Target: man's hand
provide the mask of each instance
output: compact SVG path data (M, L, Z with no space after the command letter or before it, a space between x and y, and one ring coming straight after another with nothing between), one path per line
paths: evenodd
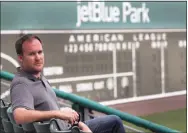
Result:
M80 121L78 124L79 128L84 132L88 132L92 133L92 132L87 125Z
M61 108L60 112L64 115L62 116L65 117L64 119L69 121L71 124L72 126L77 120L78 122L79 116L79 114L74 110L70 108L66 107L65 108Z

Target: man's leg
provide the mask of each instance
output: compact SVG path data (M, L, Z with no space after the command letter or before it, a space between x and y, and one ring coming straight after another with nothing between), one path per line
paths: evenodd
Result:
M112 115L106 115L108 116L103 116L89 120L85 121L85 124L88 125L88 126L91 130L93 133L125 133L125 130L123 126L122 121L118 116Z

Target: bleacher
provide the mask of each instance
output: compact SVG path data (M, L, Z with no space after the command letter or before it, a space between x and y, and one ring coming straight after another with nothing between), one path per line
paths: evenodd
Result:
M79 129L77 124L75 124L68 129L62 130L60 128L57 122L59 120L54 118L48 121L39 121L31 123L21 124L18 125L15 121L13 115L13 113L11 103L8 103L1 99L0 98L1 102L1 113L0 117L1 121L0 125L1 129L1 133L84 133L83 131Z

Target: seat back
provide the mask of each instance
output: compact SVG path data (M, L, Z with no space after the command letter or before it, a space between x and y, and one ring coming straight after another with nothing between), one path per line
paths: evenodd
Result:
M7 113L7 114L9 118L11 123L12 123L13 127L15 133L24 133L24 131L21 125L16 124L16 123L13 116L12 106L10 106L9 108L8 106Z
M4 130L2 122L2 118L0 116L0 130Z
M4 130L5 129L0 129L0 131L1 133L5 133Z
M34 127L33 123L25 123L27 124L22 124L22 127L24 131L29 132L36 133L36 131Z
M21 125L13 124L13 129L15 133L25 133Z
M2 119L3 128L5 133L14 133L13 125L12 124L9 120L5 119Z
M70 129L66 130L61 131L63 130L61 130L59 125L58 124L57 119L51 119L50 124L50 129L51 133L86 133L84 132L83 131L79 129L77 125L73 125Z
M50 132L53 133L72 133L71 130L63 131L61 131L60 126L58 124L57 119L51 119L50 122Z
M2 119L8 119L9 121L9 118L7 114L7 110L10 105L10 103L6 103L1 99L0 98L1 104L0 109L1 109L0 113L2 114L0 115Z
M11 122L11 123L16 124L16 123L13 116L12 106L10 106L9 108L8 106L7 113L7 114Z
M50 130L50 122L48 121L44 122L34 122L33 124L35 129L37 133L51 133Z
M2 114L1 116L2 112L1 114L2 110L2 107L6 105L5 104L3 100L1 98L0 100L0 128L1 132L4 132L4 129L2 121Z
M12 124L9 118L7 112L8 107L9 109L10 103L6 103L1 99L0 98L1 106L0 105L1 112L0 110L1 115L0 115L3 128L3 131L6 133L14 133L13 125Z

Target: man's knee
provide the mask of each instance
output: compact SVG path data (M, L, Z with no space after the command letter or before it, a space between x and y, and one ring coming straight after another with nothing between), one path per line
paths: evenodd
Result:
M109 115L109 116L111 120L112 121L118 124L122 124L122 121L119 116L113 115Z

